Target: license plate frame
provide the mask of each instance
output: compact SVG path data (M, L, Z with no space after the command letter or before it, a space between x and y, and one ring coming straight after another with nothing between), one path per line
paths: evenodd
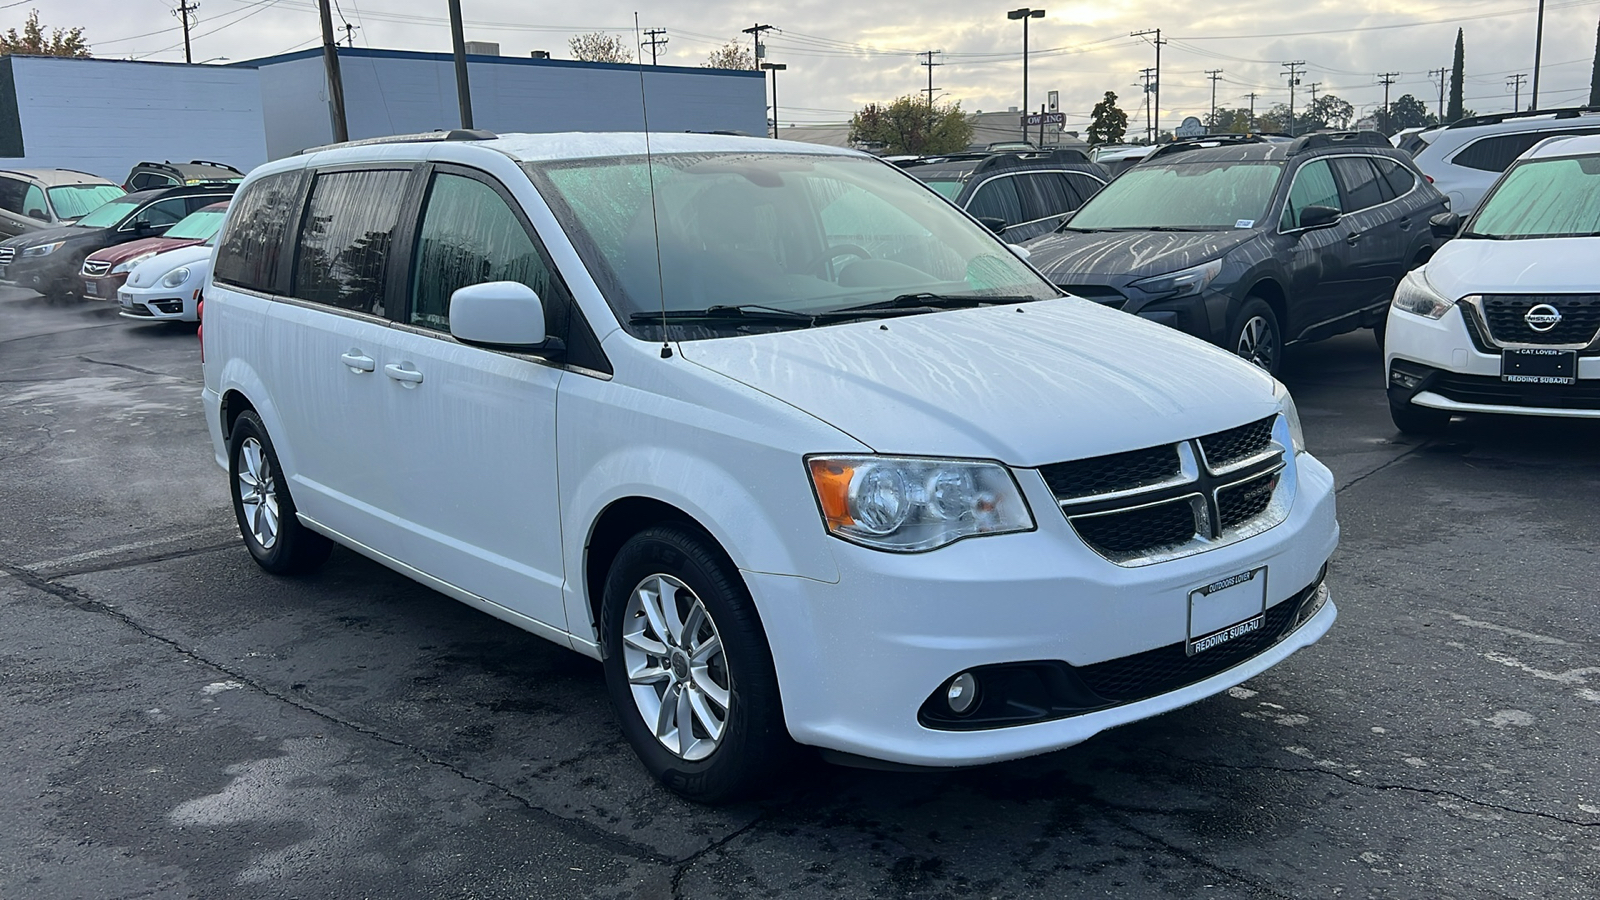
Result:
M98 285L95 281L85 279L83 282L85 296L95 297L99 297Z
M1185 646L1186 656L1193 656L1264 629L1267 600L1267 566L1254 568L1191 590L1187 600L1188 620Z
M1570 385L1577 383L1577 351L1546 348L1506 348L1502 354L1501 377L1504 383Z

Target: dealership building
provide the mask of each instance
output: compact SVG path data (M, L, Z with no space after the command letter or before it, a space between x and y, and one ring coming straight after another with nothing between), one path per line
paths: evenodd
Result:
M138 160L214 160L245 169L333 140L333 112L321 48L227 65L200 65L11 55L0 57L0 168L69 168L120 181ZM468 53L467 66L474 126L496 132L642 131L646 102L652 131L735 131L758 135L768 130L765 74L756 71L628 65ZM355 139L460 127L453 57L449 54L341 47L338 52L349 137Z

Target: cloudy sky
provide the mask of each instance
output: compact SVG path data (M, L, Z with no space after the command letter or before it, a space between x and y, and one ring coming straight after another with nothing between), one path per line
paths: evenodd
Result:
M1168 128L1186 115L1204 115L1210 107L1212 83L1205 70L1222 69L1215 94L1218 106L1245 107L1254 91L1258 112L1289 98L1281 62L1303 60L1306 66L1296 105L1304 104L1313 83L1359 107L1383 102L1377 73L1398 72L1391 96L1412 93L1435 106L1439 83L1427 71L1450 66L1457 27L1466 30L1466 106L1481 113L1512 108L1512 75L1533 72L1536 0L1050 0L1045 18L1030 20L1030 105L1037 107L1046 90L1059 90L1070 128L1087 122L1089 108L1108 89L1120 94L1134 131L1143 127L1139 69L1154 65L1154 47L1129 35L1142 29L1163 29L1161 119ZM757 22L776 26L767 39L767 60L788 64L780 89L784 122L844 122L860 105L918 91L928 83L917 52L942 50L933 78L942 100L959 101L967 111L999 111L1022 102L1021 23L1006 19L1007 2L924 0L918 4L823 0L654 2L635 0L462 0L468 40L498 41L507 56L542 48L565 58L568 37L593 30L624 35L631 47L634 11L645 28L666 28L670 40L660 62L697 67L711 51ZM181 61L184 53L173 0L25 0L0 9L0 29L20 23L30 5L38 7L45 25L83 25L96 56ZM318 46L320 29L315 0L201 0L193 41L195 61L221 57L236 61ZM1546 0L1541 106L1568 105L1586 101L1600 13L1600 0ZM334 25L353 24L356 46L448 52L450 41L445 0L339 0Z

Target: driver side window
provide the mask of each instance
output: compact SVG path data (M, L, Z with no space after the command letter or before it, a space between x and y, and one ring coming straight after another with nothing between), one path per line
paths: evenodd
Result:
M1301 167L1296 174L1280 222L1280 230L1291 230L1299 227L1300 216L1308 206L1324 206L1340 209L1339 189L1327 160L1315 160Z
M165 229L178 222L188 214L188 208L185 199L180 197L162 200L151 204L135 215L134 222L145 222L151 229Z

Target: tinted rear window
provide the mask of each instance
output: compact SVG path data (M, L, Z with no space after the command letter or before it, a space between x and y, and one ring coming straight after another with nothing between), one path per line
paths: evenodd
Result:
M295 171L266 176L245 187L233 202L226 229L219 240L213 277L216 281L266 293L276 292L279 267L288 225L299 213L301 198L301 172Z
M386 265L405 198L405 185L411 174L409 169L392 170L363 170L320 174L315 181L299 239L292 294L299 299L377 315L385 314L383 291Z

